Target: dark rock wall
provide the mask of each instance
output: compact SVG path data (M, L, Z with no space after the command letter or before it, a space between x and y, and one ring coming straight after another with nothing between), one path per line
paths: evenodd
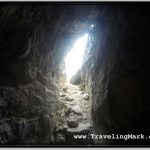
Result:
M56 114L59 108L59 101L58 88L56 82L54 78L55 70L54 68L57 68L58 63L53 61L54 57L54 48L56 52L59 49L56 46L55 41L57 37L58 32L62 32L59 28L61 25L58 14L51 10L56 8L55 7L49 6L32 5L28 4L23 5L15 4L5 5L1 4L0 13L0 20L1 24L0 31L0 54L1 60L0 67L1 65L0 82L0 95L1 101L4 101L5 103L1 108L3 112L2 114L1 123L0 139L1 144L47 144L51 142L53 137L52 136L53 130L56 124L57 115ZM56 25L55 29L51 28ZM2 129L7 127L7 129L5 130Z
M149 130L150 121L148 116L150 115L149 89L150 77L149 78L150 68L149 42L150 36L149 15L149 11L150 5L145 4L141 4L129 5L111 5L107 7L104 11L103 15L99 16L98 20L99 26L97 29L100 28L99 33L99 46L97 45L99 50L94 52L96 53L92 55L95 61L93 69L90 78L92 77L91 85L92 113L94 126L96 134L112 134L110 133L119 134L134 134L141 134L139 133L148 134ZM95 140L95 144L124 144L123 139L122 141L118 140ZM134 144L140 144L141 141L134 141ZM125 143L132 144L132 141L128 141ZM98 57L96 60L96 55Z
M0 70L0 124L0 144L53 144L53 131L56 125L56 123L59 117L57 112L61 107L59 100L58 79L59 65L62 60L64 55L72 44L73 40L87 29L87 25L84 23L87 18L90 18L89 14L91 13L92 6L64 4L48 3L0 3Z

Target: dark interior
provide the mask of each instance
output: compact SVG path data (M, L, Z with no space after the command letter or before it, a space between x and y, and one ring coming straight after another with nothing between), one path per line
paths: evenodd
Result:
M47 145L51 146L64 145L72 145L76 146L81 145L87 146L122 145L149 145L150 141L149 137L150 131L150 92L149 88L150 84L150 27L149 18L150 20L150 4L147 2L80 2L61 2L1 2L0 5L0 145ZM83 102L88 106L88 111L83 119L83 112L71 108L64 102L66 97L69 104L73 103L74 99L68 98L65 93L70 87L64 87L66 77L63 73L64 67L64 58L69 51L76 40L85 33L89 34L90 38L88 47L89 51L86 55L86 60L81 69L71 80L71 85L78 88L83 97L81 103ZM139 135L143 134L146 139L101 139L97 138L75 139L74 135L82 135L91 136L91 134L98 135ZM76 120L66 120L70 112L81 119ZM91 122L90 125L86 123L88 118ZM91 25L95 26L91 29Z

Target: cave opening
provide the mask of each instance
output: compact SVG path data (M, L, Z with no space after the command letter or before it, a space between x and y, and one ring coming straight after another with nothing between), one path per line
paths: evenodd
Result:
M67 80L69 83L71 79L75 74L76 76L77 71L80 70L83 64L85 59L85 55L87 47L88 37L89 36L86 32L86 34L79 38L77 40L74 44L71 50L70 50L65 58L65 67Z
M60 84L60 89L59 87L60 94L60 98L62 105L63 103L60 122L58 120L58 124L57 128L60 128L60 126L66 127L67 129L68 137L65 139L69 141L67 142L72 144L72 133L78 132L80 134L85 131L88 133L91 132L93 121L92 123L91 106L92 106L91 101L90 94L91 94L89 89L86 89L85 85L89 86L86 80L85 81L85 76L87 68L87 62L92 61L89 59L91 59L90 55L92 50L93 38L92 31L95 25L93 24L88 27L88 32L83 32L83 34L79 34L72 43L72 45L69 50L65 54L61 64L61 72L59 84ZM83 144L83 141L80 143ZM92 144L92 141L89 142Z
M150 83L150 26L149 22L150 14L150 5L146 3L134 4L104 3L70 3L45 3L24 4L18 3L4 3L0 4L0 69L0 146L23 145L29 146L40 145L46 146L69 145L103 146L108 145L149 145L150 121L149 117L150 115L149 87ZM145 138L138 139L137 135L144 135ZM128 139L126 135L136 135ZM85 51L85 55L80 55ZM112 135L116 135L115 140ZM74 47L78 47L76 51ZM75 63L73 67L71 63ZM77 51L83 52L81 54Z

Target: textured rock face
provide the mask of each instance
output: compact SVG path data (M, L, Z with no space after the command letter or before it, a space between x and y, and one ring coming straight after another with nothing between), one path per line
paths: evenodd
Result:
M21 4L1 3L0 6L0 65L1 70L0 75L0 144L52 144L54 139L53 132L58 118L57 113L61 107L59 101L58 81L59 73L59 65L64 55L72 44L71 43L76 39L77 35L81 34L87 30L88 26L82 23L86 17L90 18L88 14L90 13L92 8L91 6L67 5L59 4L54 6L54 3L42 4L29 4L31 3Z
M150 74L149 65L150 56L149 53L149 32L150 30L148 21L149 15L148 11L149 5L146 7L145 5L137 6L120 6L110 7L106 9L102 17L99 18L99 24L101 21L101 29L97 31L100 36L99 47L97 43L97 49L93 54L93 59L95 59L94 66L92 69L91 74L86 73L86 76L89 75L89 80L91 83L91 88L89 85L89 89L91 89L92 109L93 119L95 131L96 134L112 134L110 133L119 134L132 134L130 133L141 134L139 133L147 134L149 131L149 127L150 123L149 119L150 109L150 104L148 99L149 95L148 88L149 90L149 72ZM134 141L112 140L95 140L95 144L135 144L148 143L148 141L138 141Z
M0 51L1 62L0 85L1 83L0 90L1 101L5 101L5 106L0 106L3 112L1 126L7 125L5 128L5 134L2 133L0 136L1 140L1 144L48 144L52 142L53 135L53 131L55 126L57 117L56 114L59 109L59 95L56 83L53 75L55 71L53 67L58 68L53 64L52 66L52 57L54 57L52 50L55 45L51 40L52 36L55 38L57 33L52 32L51 29L52 24L50 23L48 24L49 19L54 22L54 18L55 14L52 12L48 17L46 13L49 13L46 7L37 5L33 6L29 5L7 5L1 5L0 12L1 12L0 19L1 24L0 31L0 45L1 53ZM42 15L45 11L46 18Z
M94 132L97 134L105 134L118 133L127 134L133 133L137 134L141 133L145 134L150 132L150 123L149 118L150 112L149 91L150 79L149 59L150 61L149 48L149 39L150 27L149 20L150 16L149 10L150 6L148 4L142 5L96 5L55 5L51 3L46 5L36 4L15 4L1 3L0 8L0 101L0 144L22 144L26 145L35 144L53 144L54 140L57 143L66 143L62 133L54 137L53 133L56 123L60 116L58 112L63 108L60 102L60 95L63 99L64 95L60 94L58 82L62 72L60 65L63 58L77 37L88 31L92 36L91 40L92 48L88 54L86 63L83 67L81 73L81 79L82 87L90 95L83 99L92 103L92 117L94 125ZM120 141L94 140L95 144L125 144ZM93 23L97 23L92 32L86 29ZM70 108L68 107L65 113L70 113ZM68 102L73 102L69 96ZM91 142L85 141L85 144L89 144ZM139 144L140 142L135 141L135 144ZM87 127L88 134L90 129ZM61 81L64 82L64 76ZM69 133L68 137L72 136ZM63 89L65 92L67 89Z

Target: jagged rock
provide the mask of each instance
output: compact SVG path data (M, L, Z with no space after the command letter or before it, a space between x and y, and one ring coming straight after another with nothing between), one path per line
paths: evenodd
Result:
M67 103L66 105L64 101L63 104L63 106L65 115L68 116L69 114L70 112L71 114L71 108Z
M84 90L83 92L82 90L80 94L84 94Z
M78 127L78 122L75 120L69 120L67 123L69 128L74 128Z
M82 111L79 105L75 105L72 109L73 112L81 115L82 113Z
M84 94L83 99L88 100L89 100L89 95L88 94Z
M67 95L65 94L60 92L60 97L65 97Z
M74 99L70 96L66 96L65 100L68 101L73 101Z
M65 111L66 116L70 116L69 115L72 111L70 107L68 107Z

